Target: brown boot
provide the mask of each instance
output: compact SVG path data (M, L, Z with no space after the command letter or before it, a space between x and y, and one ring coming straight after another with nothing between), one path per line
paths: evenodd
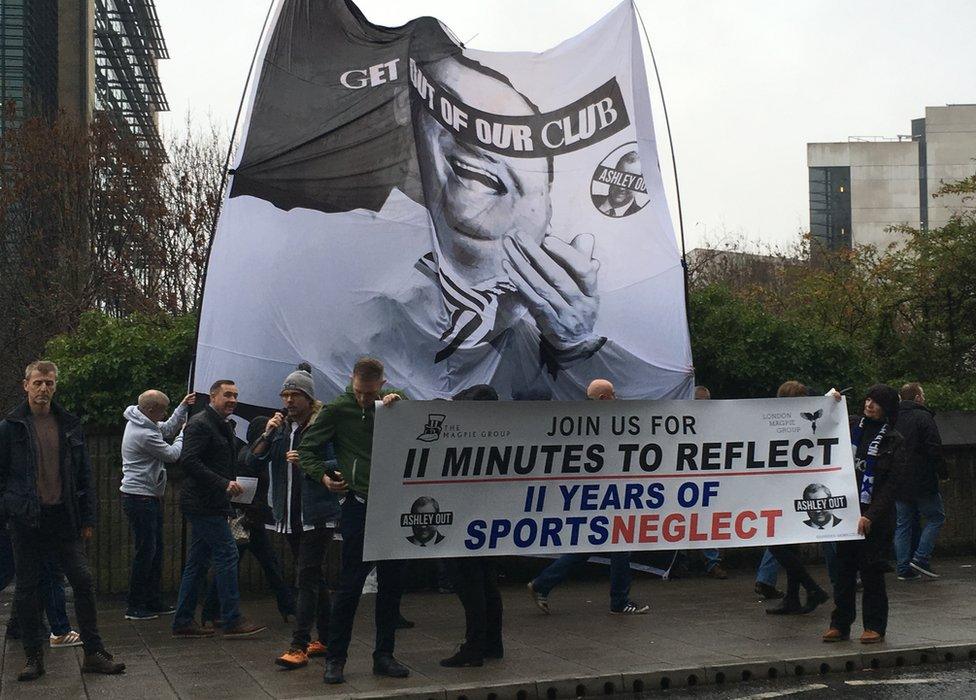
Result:
M175 638L205 638L214 636L214 629L201 627L195 621L191 621L190 623L182 627L174 627L171 635Z
M110 675L122 674L126 668L125 664L116 660L113 656L103 649L90 653L84 653L84 661L81 669L82 673L96 673Z
M823 634L822 639L823 643L834 643L849 640L849 633L843 632L839 629L831 627Z
M223 630L223 636L226 638L240 638L251 637L267 629L267 626L253 624L249 622L241 615L233 626L225 626Z
M884 635L873 630L865 629L860 638L860 642L863 644L874 644L881 643L884 639Z

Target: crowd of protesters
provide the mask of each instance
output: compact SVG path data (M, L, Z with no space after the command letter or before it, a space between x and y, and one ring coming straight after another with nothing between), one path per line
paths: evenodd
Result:
M303 363L281 382L282 410L249 421L246 442L236 436L234 417L239 389L232 379L214 381L206 404L189 417L196 395L185 396L167 420L169 397L149 389L124 411L121 499L135 542L125 618L140 621L171 614L174 638L255 637L267 628L246 618L239 607L238 565L245 550L259 562L285 622L294 617L293 639L275 663L288 670L307 666L310 657L325 657L325 683L342 684L357 607L370 571L376 571L374 674L403 679L411 671L394 657L396 629L412 625L399 612L406 571L402 561L364 562L363 551L375 411L408 397L400 390L388 387L381 361L364 357L354 365L347 391L327 404L317 398L310 366ZM26 663L17 680L30 681L44 675L44 636L52 647L83 645L82 673L118 674L126 668L107 651L98 632L95 590L84 547L97 521L92 470L79 419L54 401L59 371L52 362L38 361L27 366L22 384L27 398L0 422L0 590L16 577L14 605L7 636L22 639ZM885 637L889 615L885 578L892 549L899 581L938 576L930 558L945 515L938 484L945 470L939 434L920 385L912 382L898 391L881 383L868 389L861 415L851 419L850 433L861 513L857 526L864 539L822 545L835 604L823 642L848 641L856 615L856 591L862 589L863 644L878 643ZM472 557L439 562L439 588L456 592L465 612L465 641L440 664L446 667L473 667L504 656L502 600L494 558ZM832 598L805 568L797 545L773 545L765 552L756 577L756 594L783 602L766 612L776 615L808 615ZM168 465L181 465L180 507L189 527L189 543L175 607L162 597L163 507ZM630 598L630 553L610 554L610 614L645 615L651 606ZM550 593L590 556L585 554L564 554L528 584L529 595L543 613L550 613ZM297 571L297 596L275 551L274 537L286 539ZM586 391L587 400L615 400L614 386L608 379L595 378ZM453 400L497 401L493 388L482 384L462 391ZM726 579L717 549L704 551L706 576ZM72 587L79 631L70 630L65 609L64 577ZM807 396L812 392L797 381L787 381L779 388L778 397ZM326 575L326 562L339 556L338 576ZM786 570L786 593L776 589L778 568ZM696 387L695 399L710 400L708 388Z

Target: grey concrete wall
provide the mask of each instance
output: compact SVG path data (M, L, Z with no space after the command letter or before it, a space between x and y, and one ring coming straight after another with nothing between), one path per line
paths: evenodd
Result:
M808 167L849 166L851 179L851 207L852 241L854 245L875 245L882 248L902 242L904 236L886 231L889 227L902 225L919 226L919 185L918 172L919 156L918 143L911 141L896 142L848 142L808 144Z
M925 111L925 129L927 149L927 181L929 217L929 228L936 228L944 225L955 212L963 209L974 210L976 206L973 202L964 203L959 196L931 198L944 183L957 181L976 174L976 105L954 105L938 107L927 107Z
M87 124L92 118L95 98L94 85L94 0L58 0L58 107L68 116Z

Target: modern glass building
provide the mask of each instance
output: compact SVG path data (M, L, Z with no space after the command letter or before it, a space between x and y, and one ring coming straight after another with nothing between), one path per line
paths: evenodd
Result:
M153 0L94 0L95 10L94 23L95 109L106 113L119 128L129 130L143 149L163 154L163 145L158 134L157 112L168 110L168 105L158 74L157 61L169 57Z
M26 116L50 116L59 112L86 121L96 112L104 113L118 128L128 131L146 152L166 157L158 131L157 113L169 109L158 73L158 61L169 57L153 0L0 0L0 102L7 106L0 129L13 125Z
M58 66L57 62L58 24L57 0L0 0L0 108L0 132L16 123L26 114L53 114L57 108Z

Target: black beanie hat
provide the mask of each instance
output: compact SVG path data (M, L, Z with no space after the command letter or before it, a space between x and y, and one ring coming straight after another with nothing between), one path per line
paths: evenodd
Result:
M885 420L890 424L894 425L897 419L900 399L899 392L887 384L876 384L869 388L866 397L871 399L883 409L885 414Z

